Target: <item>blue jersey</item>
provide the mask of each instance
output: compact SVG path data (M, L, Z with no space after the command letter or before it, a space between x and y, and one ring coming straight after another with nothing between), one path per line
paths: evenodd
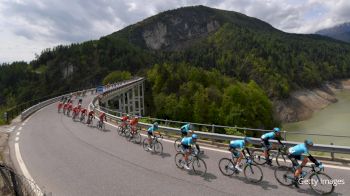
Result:
M232 140L230 143L229 147L234 148L244 149L245 147L245 141L243 140Z
M301 144L299 144L293 147L289 148L289 153L296 156L303 155L307 155L307 156L309 155L309 151L305 144L303 143Z
M187 125L183 125L181 128L181 132L184 133L188 133L190 130L190 124L185 124Z
M181 144L184 145L189 146L193 144L194 144L193 138L191 137L186 137L182 139Z
M157 130L158 130L158 127L155 127L153 124L152 126L148 128L148 133L152 133Z
M274 139L275 139L276 135L274 132L268 132L270 133L266 133L261 136L261 139L265 140Z

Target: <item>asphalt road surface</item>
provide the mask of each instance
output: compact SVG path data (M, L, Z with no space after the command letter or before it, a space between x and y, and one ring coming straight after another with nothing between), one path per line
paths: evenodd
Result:
M178 169L174 162L175 151L172 143L163 141L164 151L163 156L144 151L141 145L131 143L117 134L115 127L107 125L105 132L78 122L74 122L69 118L61 113L57 113L56 104L52 104L35 113L24 125L12 132L10 139L10 151L16 167L20 168L14 150L15 137L18 137L19 148L24 163L30 174L38 185L54 195L158 195L162 196L167 195L213 195L217 196L222 195L309 195L313 193L306 184L299 189L291 187L285 187L278 184L274 177L272 168L263 167L264 179L260 184L254 184L247 182L242 174L230 177L223 176L218 168L218 161L223 157L230 157L229 154L205 149L204 159L208 168L207 174L203 177L197 176L189 171ZM337 169L326 167L326 172L334 179L344 180L346 185L338 185L335 190L335 195L349 195L350 187L350 168ZM92 96L84 98L85 107L92 100Z

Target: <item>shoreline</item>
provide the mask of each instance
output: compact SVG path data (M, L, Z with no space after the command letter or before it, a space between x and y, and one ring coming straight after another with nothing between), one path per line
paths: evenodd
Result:
M289 123L302 121L307 120L311 118L314 112L319 111L323 109L329 105L338 101L336 97L335 93L344 90L350 90L350 79L345 79L326 83L320 87L311 90L309 89L300 90L292 92L289 98L282 100L278 100L273 102L274 114L274 118L283 123Z

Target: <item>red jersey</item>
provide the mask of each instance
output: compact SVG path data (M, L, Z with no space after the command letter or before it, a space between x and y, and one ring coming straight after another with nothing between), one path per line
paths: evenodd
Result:
M83 108L79 111L83 114L85 114L87 111L87 109Z
M130 122L129 124L132 126L134 126L138 124L138 119L137 118L133 118Z
M121 120L121 121L125 122L130 118L127 116L123 116Z

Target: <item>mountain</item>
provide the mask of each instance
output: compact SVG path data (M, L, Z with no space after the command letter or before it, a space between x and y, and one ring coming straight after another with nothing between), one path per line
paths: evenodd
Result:
M318 34L326 36L339 40L350 43L350 22L346 22L348 23L342 23L344 24L337 25L333 27L320 30L315 33Z
M28 100L77 88L81 88L101 83L104 77L113 71L121 70L148 77L147 107L150 115L162 118L232 125L262 127L270 127L275 123L272 118L272 102L289 97L290 93L300 89L318 87L326 81L350 77L350 45L333 39L318 35L304 35L285 33L260 20L237 12L215 9L203 6L192 6L163 12L96 40L44 50L38 58L26 65L15 63L11 65L0 66L2 70L16 69L16 71L6 71L11 75L2 75L0 69L0 84L4 84L4 88L0 88L0 97L5 97L3 103L13 103L14 98L17 103ZM12 74L20 73L28 76L19 78ZM208 113L221 115L210 117ZM164 99L170 104L165 106Z

